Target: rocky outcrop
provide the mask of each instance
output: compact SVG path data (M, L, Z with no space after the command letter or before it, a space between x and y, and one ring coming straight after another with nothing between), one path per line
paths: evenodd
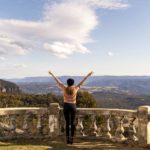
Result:
M0 79L0 93L19 93L20 92L19 87L15 84L11 82Z

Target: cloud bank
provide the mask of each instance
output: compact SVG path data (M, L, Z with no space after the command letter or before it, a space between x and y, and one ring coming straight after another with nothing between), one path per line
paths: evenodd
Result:
M5 59L6 58L1 56L0 59L0 60L4 61Z
M18 69L19 68L26 68L28 66L25 64L14 64L13 67Z
M92 40L90 36L91 31L95 29L98 23L98 21L96 13L96 9L102 8L107 9L120 9L127 8L128 4L123 1L125 0L66 0L61 0L58 2L53 2L49 3L43 11L43 16L40 20L36 21L30 21L11 19L13 20L1 19L0 22L0 57L4 57L8 55L25 55L32 51L37 50L47 51L56 56L60 58L66 58L71 55L75 53L80 53L84 54L89 52L85 45Z

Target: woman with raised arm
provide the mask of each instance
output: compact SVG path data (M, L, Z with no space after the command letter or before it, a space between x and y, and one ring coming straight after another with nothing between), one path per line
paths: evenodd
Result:
M73 144L73 140L75 128L75 124L76 108L76 99L77 93L80 88L80 87L85 81L85 80L93 74L93 71L89 72L78 85L74 85L74 80L70 78L68 79L67 80L67 86L64 85L50 70L49 73L54 79L63 92L64 100L64 106L63 111L66 123L66 140L67 144Z

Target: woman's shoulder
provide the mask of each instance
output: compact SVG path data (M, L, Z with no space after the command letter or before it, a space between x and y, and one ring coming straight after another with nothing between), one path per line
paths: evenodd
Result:
M78 86L74 85L70 87L70 88L74 90L78 90L80 88ZM67 87L66 86L66 88L67 88Z
M74 88L75 90L79 90L80 87L76 85L75 87L74 85Z

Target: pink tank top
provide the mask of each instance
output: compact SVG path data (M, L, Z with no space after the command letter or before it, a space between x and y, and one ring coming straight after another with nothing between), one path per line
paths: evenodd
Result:
M66 89L67 87L63 85L60 85L61 88L64 94L64 102L69 103L76 103L76 99L77 93L79 89L79 87L78 86L74 86L73 85L74 89L73 95L69 95L66 93Z

